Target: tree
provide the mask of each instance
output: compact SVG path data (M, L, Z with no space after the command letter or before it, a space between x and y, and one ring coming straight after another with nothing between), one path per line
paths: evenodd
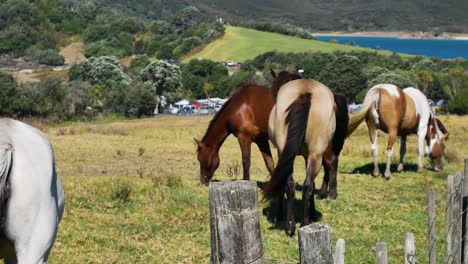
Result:
M227 69L222 65L216 62L209 60L191 60L190 62L182 66L182 80L183 86L185 90L190 90L195 98L204 98L206 95L202 86L206 83L211 83L216 91L216 88L223 79L228 76Z
M89 83L81 81L73 81L69 83L67 93L65 97L65 104L67 109L68 119L78 116L85 115L87 108L91 106L91 100L89 95L89 91L91 86Z
M434 76L431 72L427 71L421 71L417 73L417 81L419 85L422 89L422 92L427 95L428 93L429 87L434 84L435 80Z
M396 72L390 72L383 73L368 82L368 86L371 87L378 84L393 84L397 86L402 88L411 87L416 87L415 83L413 82L408 78Z
M182 86L181 79L181 72L179 66L170 64L164 61L160 60L151 63L144 68L140 73L140 79L144 82L145 86L151 88L152 92L156 99L156 104L160 109L160 97L163 93L168 92L175 92L178 88Z
M86 61L74 66L70 69L69 76L70 80L78 80L87 81L94 85L99 85L102 89L102 104L105 109L116 112L125 112L125 99L131 79L123 70L123 69L116 57L110 56L102 56L100 57L93 57Z
M137 117L140 117L144 115L152 115L154 110L156 106L157 101L153 89L149 85L145 85L142 81L133 81L126 98L127 109L131 111L135 108Z
M318 80L322 82L335 92L339 92L344 94L350 100L354 100L355 97L361 90L366 88L367 83L367 79L362 70L363 66L359 59L355 56L343 55L338 57L332 62L327 65L321 72L318 78Z
M0 114L3 115L8 115L12 114L16 103L18 98L17 97L18 94L17 87L18 86L12 75L7 74L0 71Z

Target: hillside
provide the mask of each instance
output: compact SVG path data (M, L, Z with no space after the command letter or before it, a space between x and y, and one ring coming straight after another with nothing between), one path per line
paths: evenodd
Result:
M314 30L344 30L348 31L365 30L398 30L468 32L468 17L464 14L468 7L468 1L462 0L433 1L421 0L355 0L351 1L343 0L326 1L322 0L293 0L289 1L275 0L241 0L235 1L201 0L194 1L190 0L149 0L139 1L118 0L114 1L103 1L109 5L132 14L152 19L168 16L185 5L193 5L212 17L221 16L231 22L245 22L249 20L260 20L281 21L290 23Z
M231 60L238 61L244 61L248 59L252 59L258 55L262 54L269 51L290 52L314 52L318 51L327 52L331 52L337 50L345 51L360 50L369 50L363 48L322 42L313 40L309 40L260 31L239 27L228 26L223 37L207 45L200 51L182 60L187 61L196 58L210 59L216 61L227 61Z

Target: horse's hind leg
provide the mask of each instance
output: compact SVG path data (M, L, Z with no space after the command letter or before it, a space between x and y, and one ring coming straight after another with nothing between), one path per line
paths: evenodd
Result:
M240 146L242 154L243 175L243 179L246 180L250 180L250 168L251 150L251 146L252 140L249 136L242 134L238 135L238 139Z
M385 173L384 175L387 180L390 179L391 175L390 169L391 163L391 159L393 152L393 146L397 138L397 133L396 129L389 129L389 139L387 147L387 160Z
M268 137L265 136L258 139L255 142L257 145L261 153L266 166L271 176L273 174L274 168L274 162L270 148L268 140Z
M322 158L321 157L313 159L309 158L308 165L306 173L306 178L304 182L302 199L303 203L303 217L301 222L301 226L307 226L310 222L310 216L315 213L315 205L314 198L313 194L315 186L314 180L320 169Z
M373 174L376 178L377 177L381 174L380 173L378 165L378 150L377 133L378 131L374 124L369 121L367 123L369 131L369 135L371 143L372 143L371 147L374 163L374 170Z
M286 222L286 231L287 235L292 236L294 235L296 226L295 219L294 203L295 201L295 183L293 178L293 174L291 174L288 178L287 184L285 189L286 189L287 204L286 213L287 211Z
M322 185L318 194L317 198L319 199L323 199L327 198L329 190L328 192L329 185L330 171L331 166L330 161L325 158L327 157L323 157L322 162L322 163L324 170L324 176L323 180Z

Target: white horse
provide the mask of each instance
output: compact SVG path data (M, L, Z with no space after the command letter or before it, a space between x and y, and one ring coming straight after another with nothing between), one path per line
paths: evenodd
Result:
M61 182L56 173L53 149L45 135L35 128L21 122L9 119L0 119L0 225L1 229L0 236L0 258L5 259L5 263L46 263L56 236L59 223L64 210L64 192Z

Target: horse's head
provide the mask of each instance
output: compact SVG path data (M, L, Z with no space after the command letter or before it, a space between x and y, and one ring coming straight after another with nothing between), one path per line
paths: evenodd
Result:
M211 146L205 144L199 140L194 139L197 145L197 156L200 166L200 182L205 185L208 185L215 171L219 166L220 161L218 151Z
M273 97L276 101L276 97L281 86L290 81L298 79L302 79L302 77L297 71L291 73L287 71L281 71L277 75L273 69L270 69L270 72L273 78L272 87L272 91Z
M445 147L445 139L447 139L449 134L448 132L440 120L436 118L431 118L428 125L427 139L428 143L428 155L431 160L432 165L435 171L443 171L443 159Z

